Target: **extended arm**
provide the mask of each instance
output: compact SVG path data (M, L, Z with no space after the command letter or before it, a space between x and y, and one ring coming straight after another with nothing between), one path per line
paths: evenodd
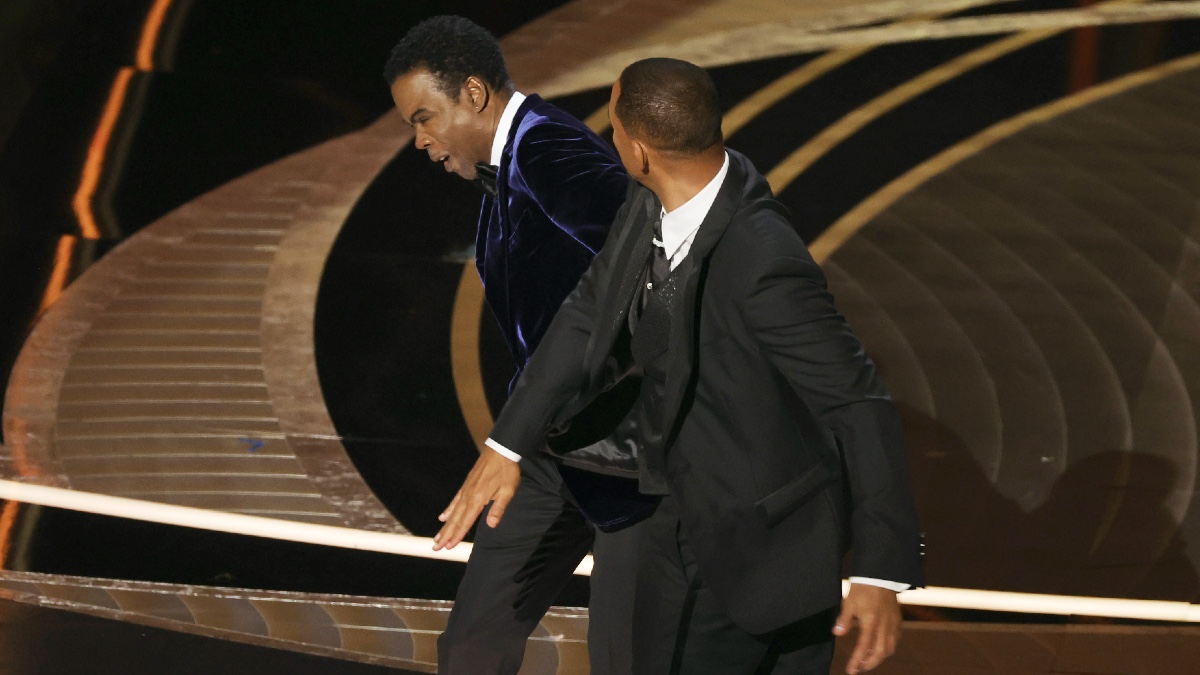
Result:
M589 267L574 290L563 303L497 419L489 440L519 455L528 456L541 451L543 440L558 412L579 394L588 377L584 357L589 339L596 327L598 311L596 304L598 285L608 282L621 226L626 226L627 203L617 214L612 237ZM445 523L435 538L435 549L452 548L458 544L487 504L493 503L487 519L488 526L495 527L499 522L520 481L518 463L489 447L484 449L465 482L440 518Z

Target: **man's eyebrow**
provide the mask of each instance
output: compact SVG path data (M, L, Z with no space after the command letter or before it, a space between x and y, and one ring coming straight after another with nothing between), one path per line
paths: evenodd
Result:
M427 108L421 107L412 113L412 115L408 119L410 125L415 125L416 118L423 113L427 112Z

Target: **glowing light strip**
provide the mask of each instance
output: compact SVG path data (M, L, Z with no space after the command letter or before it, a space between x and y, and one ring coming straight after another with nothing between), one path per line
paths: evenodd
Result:
M65 235L60 238L56 253L54 266L39 309L39 313L44 311L58 300L65 287L73 256L76 237Z
M13 531L20 507L20 502L8 501L0 512L0 569L7 569L7 562L12 543Z
M126 67L119 70L102 113L100 122L89 146L80 185L72 201L73 209L79 222L82 237L86 239L101 239L101 231L97 224L92 207L92 202L103 171L104 162L112 135L125 103L129 84L136 69ZM153 69L153 55L167 10L173 0L156 0L150 11L144 24L137 51L136 66L138 70L148 71Z
M431 538L290 521L137 500L4 480L0 480L0 498L129 519L304 543L459 562L466 562L472 546L465 542L453 550L433 552ZM910 605L1052 615L1072 615L1195 623L1200 621L1200 605L1178 602L1053 595L932 587L903 592L900 596L902 602ZM578 575L591 575L592 558L588 555L574 572ZM848 591L849 581L843 581L843 592Z
M98 186L110 140L124 103L130 81L135 71L131 68L121 68L115 79L105 106L96 132L89 146L80 185L73 199L72 206L80 225L81 234L84 239L100 239L101 234L92 209L92 199Z
M1200 606L1183 602L1140 600L1023 593L934 587L901 592L899 601L908 605L1032 614L1098 617L1179 622L1200 623ZM844 582L844 592L849 583Z
M154 68L153 58L158 39L166 13L173 0L156 0L149 13L145 22L137 53L136 63L139 70L150 71Z
M0 498L8 500L142 521L281 540L466 563L472 548L469 543L460 544L452 550L432 551L432 538L282 520L271 518L146 501L5 480L0 480ZM576 570L576 574L588 575L591 571L591 559L589 555Z

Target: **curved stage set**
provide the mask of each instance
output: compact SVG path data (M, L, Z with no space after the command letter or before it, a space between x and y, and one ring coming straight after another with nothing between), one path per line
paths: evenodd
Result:
M928 590L905 592L905 641L879 674L1195 674L1200 658L1200 503L1197 492L1200 332L1200 2L949 0L546 0L515 10L484 2L215 3L202 0L147 0L116 12L106 3L14 2L6 20L23 97L5 96L0 174L5 294L2 364L6 367L0 521L0 671L5 673L430 672L466 550L434 556L428 539L500 407L513 365L488 314L471 259L478 194L416 153L377 73L396 38L422 17L445 12L467 14L498 34L519 90L540 93L604 132L608 87L626 63L655 54L688 59L709 67L724 97L726 140L758 164L827 273L841 308L876 360L902 412L927 546ZM586 673L586 563L530 641L523 674Z

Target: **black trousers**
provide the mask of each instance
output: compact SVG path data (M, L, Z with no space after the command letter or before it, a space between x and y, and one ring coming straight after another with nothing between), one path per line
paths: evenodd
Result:
M519 672L527 639L588 551L593 551L594 567L590 582L589 625L589 656L592 675L627 675L631 673L633 590L641 523L615 533L598 532L583 516L572 501L552 460L526 457L521 461L521 483L500 524L494 529L479 521L472 553L444 634L439 637L439 673L446 675L507 675Z
M751 634L737 627L722 610L717 599L701 578L678 515L676 503L671 497L665 497L652 517L642 524L640 561L637 573L634 619L634 672L640 675L761 675L829 675L835 639L831 632L838 608L834 607L764 635Z

